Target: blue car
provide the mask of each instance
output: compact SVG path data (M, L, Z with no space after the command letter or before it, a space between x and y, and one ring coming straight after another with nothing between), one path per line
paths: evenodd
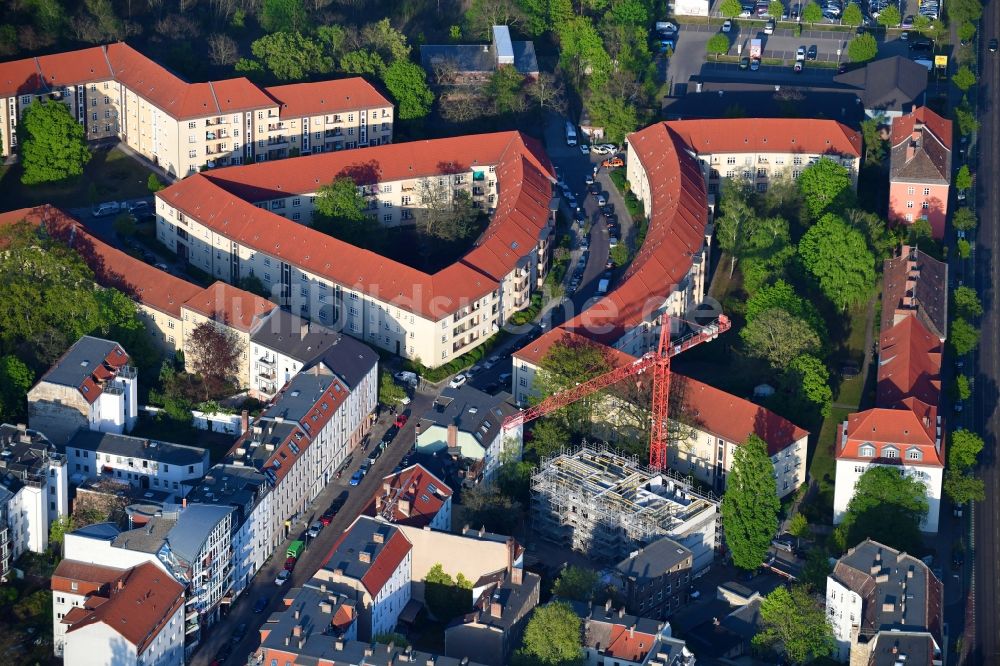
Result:
M264 612L267 607L269 603L269 596L260 596L257 600L254 606L253 611L256 615Z
M350 486L356 486L360 483L364 476L364 472L358 469L352 476L349 482Z

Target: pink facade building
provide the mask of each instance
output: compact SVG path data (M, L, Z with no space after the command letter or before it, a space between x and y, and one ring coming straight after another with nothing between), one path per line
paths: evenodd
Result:
M935 239L943 238L947 215L951 168L952 136L952 123L925 107L919 107L912 112L893 119L891 126L889 217L891 221L909 224L921 218L928 219Z

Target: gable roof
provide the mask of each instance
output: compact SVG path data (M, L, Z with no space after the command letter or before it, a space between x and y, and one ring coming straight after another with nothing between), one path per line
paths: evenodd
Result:
M225 517L234 511L234 507L228 506L193 503L183 508L179 514L176 521L166 535L172 552L181 557L186 563L192 563L196 561L203 547L211 534Z
M753 118L749 119L727 118L717 119L666 121L666 125L678 134L688 147L699 154L755 152L796 153L859 157L862 149L862 136L842 123L832 120L797 118Z
M889 331L905 317L915 315L927 330L944 342L947 335L948 265L937 260L916 248L904 245L896 256L885 260L883 266L883 288L881 322L881 331Z
M871 462L944 467L944 451L940 444L934 410L926 405L912 400L898 409L874 408L849 415L846 421L846 433L842 422L838 427L835 454L836 459L861 460ZM870 444L874 449L874 456L860 456L861 447ZM915 460L909 459L905 456L911 448L920 451L920 458ZM895 451L895 457L886 456L887 446Z
M60 561L52 575L50 588L54 592L63 592L85 596L93 592L99 591L106 585L118 579L124 571L123 569L67 559ZM76 589L72 588L72 583L77 583Z
M391 522L416 527L422 527L430 524L452 495L452 490L448 485L420 464L415 464L396 473L385 476L381 485L375 492L361 513L370 516L381 516Z
M903 321L882 333L880 344L876 404L885 407L892 407L910 396L930 405L940 404L942 347L940 340L929 333L916 317L906 317Z
M637 631L632 627L627 627L615 623L611 628L608 645L605 651L606 655L616 659L634 662L642 662L651 649L655 641L656 635Z
M892 119L891 130L890 178L894 182L909 182L949 185L951 173L951 145L952 123L925 107L920 107L911 113Z
M834 81L860 90L859 96L865 109L878 109L890 111L904 111L913 104L921 102L927 86L927 71L925 67L901 56L893 56L868 63L865 67L834 76Z
M362 515L340 536L325 559L324 568L333 571L339 571L341 575L359 581L373 598L377 597L383 587L411 550L412 546L401 530L387 523Z
M137 654L141 654L165 627L174 614L184 604L184 588L169 575L151 563L147 562L128 570L112 583L106 599L92 597L88 606L64 617L63 622L68 625L67 634L96 623L103 623L136 647Z
M353 78L323 81L312 83L298 83L264 88L268 95L279 102L279 113L284 117L299 117L330 114L361 109L392 107L392 103L367 81L359 76Z
M200 314L214 321L223 323L227 326L248 334L257 327L266 315L276 308L275 304L261 297L222 281L217 281L184 303L182 307Z
M117 342L84 335L72 345L48 370L39 381L77 389L88 403L93 404L103 392L105 383L116 376L119 371L127 365L130 357Z
M890 145L895 146L912 136L914 131L927 131L946 148L951 151L952 145L952 121L941 116L926 106L919 106L909 113L893 118L891 124L891 134Z

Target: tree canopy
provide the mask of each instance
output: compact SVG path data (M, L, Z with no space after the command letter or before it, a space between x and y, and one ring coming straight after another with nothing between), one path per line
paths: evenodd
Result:
M877 22L881 25L887 28L894 28L900 25L901 21L901 15L899 9L894 5L889 5L884 7L877 18Z
M203 383L205 400L223 395L232 388L239 385L243 355L246 348L232 329L210 321L199 323L192 331L186 349L185 361L189 364L192 371L201 376Z
M525 666L575 666L581 663L583 658L581 620L573 610L570 605L564 602L554 602L535 608L527 624L522 641L522 648L518 650L513 663Z
M803 354L793 359L788 367L786 382L801 407L807 410L811 408L824 417L828 415L833 397L829 372L822 360L811 354Z
M22 360L13 355L0 356L0 422L16 423L24 421L27 413L25 400L26 394L34 382L35 374Z
M851 207L855 200L851 176L847 168L829 158L823 157L803 170L797 181L806 209L813 219L818 219L826 212L839 212Z
M23 170L21 181L26 185L35 185L47 182L59 181L82 175L84 167L91 159L91 154L87 146L84 125L73 118L67 106L61 102L46 100L28 105L17 127L20 144L20 159Z
M963 429L952 431L950 445L948 451L948 464L952 469L963 472L972 468L977 464L978 456L984 448L984 443L982 438L974 432Z
M807 23L817 23L823 20L823 15L821 7L815 1L811 0L809 1L802 10L801 19Z
M962 65L952 76L952 81L958 88L964 92L969 90L971 87L977 83L977 78L968 65Z
M542 360L534 380L532 401L536 403L549 396L609 371L611 366L605 350L600 346L586 339L565 337L552 345ZM549 415L545 420L557 422L565 432L579 434L589 433L591 415L604 394L594 394L567 406ZM562 445L566 445L567 439L562 439Z
M425 588L424 595L429 609L438 620L447 621L471 609L473 601L472 596L473 581L468 580L461 572L454 578L445 572L441 564L437 563L428 572L424 581Z
M778 527L778 514L780 507L774 475L774 467L767 453L767 444L755 434L751 434L744 443L736 448L731 470L726 480L726 489L722 505L722 518L727 547L731 550L733 562L736 566L749 571L754 570L762 564Z
M427 84L425 71L422 67L407 60L400 59L393 62L384 70L383 79L386 87L396 100L398 107L398 118L402 120L409 120L421 118L427 115L430 111L434 101L434 96Z
M960 190L966 190L972 187L973 181L970 169L968 165L962 165L956 174L954 180L955 187Z
M766 360L775 368L780 369L788 368L792 361L803 354L817 354L821 349L821 342L818 334L805 320L795 316L778 307L772 307L754 316L740 332L740 336L749 355Z
M729 37L725 34L720 32L711 36L706 43L706 51L710 54L718 56L728 53L730 46L730 42Z
M553 586L552 595L565 599L586 602L590 602L593 598L595 590L599 580L598 572L588 568L570 565L563 569Z
M970 319L980 316L983 312L983 307L976 290L971 287L963 285L956 288L953 292L952 304L957 315L965 318Z
M971 352L978 346L980 337L980 331L963 317L957 317L952 323L948 338L949 343L957 355L962 356Z
M956 230L971 231L978 225L978 220L975 211L968 207L961 207L954 211L952 219L952 223Z
M728 18L734 18L740 15L742 11L742 6L739 0L723 0L720 6L720 11L722 15Z
M745 316L748 321L752 321L764 312L773 308L779 308L791 315L807 322L822 340L826 338L826 324L821 314L814 304L798 295L790 284L783 279L779 279L773 284L762 287L749 298L746 303Z
M920 480L902 474L898 466L872 466L858 478L853 497L849 503L841 524L837 529L841 545L849 549L867 538L873 538L884 544L902 551L917 552L921 545L920 524L928 509L927 489Z
M797 248L804 267L817 281L820 288L833 304L842 309L864 301L869 295L875 283L875 260L863 235L834 214L826 214L803 235Z
M790 588L778 587L762 600L760 610L762 629L753 639L754 645L771 648L785 656L792 664L804 664L833 654L836 646L832 628L827 619L825 611L806 586L797 585Z
M856 2L850 2L844 9L842 17L842 23L849 26L856 27L861 25L863 21L863 16L861 10Z
M848 56L852 62L859 63L867 62L876 58L878 49L877 43L873 35L869 33L864 33L857 36L849 42L847 52ZM847 9L854 8L858 13L858 19L860 23L860 10L857 10L857 6L852 3Z

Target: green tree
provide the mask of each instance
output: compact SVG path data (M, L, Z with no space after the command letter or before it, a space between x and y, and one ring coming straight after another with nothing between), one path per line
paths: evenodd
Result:
M536 403L545 398L609 371L611 365L604 348L586 339L566 336L554 343L542 359L534 380L532 401ZM556 422L567 432L582 435L590 432L591 415L595 413L599 402L604 399L602 393L589 396L548 415L547 420ZM569 440L563 438L561 447ZM534 429L537 438L539 427Z
M846 211L847 222L865 236L870 250L878 262L890 257L899 243L898 233L888 227L884 219L877 214L855 208Z
M767 453L767 444L755 434L751 434L743 444L736 448L731 471L727 479L726 489L722 505L722 520L727 545L731 552L733 563L740 568L750 571L757 569L763 562L778 527L778 514L780 507L774 475L774 467Z
M322 232L358 246L367 247L374 237L381 237L380 229L377 223L364 213L368 203L360 193L356 182L351 176L339 176L330 183L319 188L314 206L314 214L313 227Z
M387 632L378 634L373 638L374 642L385 645L391 644L397 648L405 649L411 645L404 635L396 632Z
M803 22L810 24L821 22L823 18L822 10L818 4L812 0L805 5L802 11L801 17Z
M771 0L768 4L768 14L776 20L780 20L786 13L785 6L782 0Z
M958 239L956 246L957 253L960 259L969 259L971 255L972 247L970 242L965 239Z
M719 10L724 17L729 18L734 18L740 15L742 11L742 6L739 0L723 0L720 6Z
M610 11L606 17L617 25L644 26L649 22L652 9L651 4L645 0L615 0Z
M971 352L978 346L980 335L980 331L965 319L960 317L952 322L951 330L949 335L948 340L952 348L957 355L963 356Z
M825 610L805 586L794 586L790 588L778 587L761 602L760 615L762 629L753 639L754 645L771 648L783 654L788 661L794 664L801 664L832 655L836 646L832 628L826 617Z
M985 446L982 438L975 433L964 429L959 429L952 432L950 439L950 447L948 451L948 461L949 467L956 471L963 472L970 470L977 464L979 455Z
M734 273L736 261L743 258L748 252L746 246L758 219L744 190L734 181L730 179L723 182L720 204L721 215L716 219L716 238L720 248L730 256L730 278Z
M811 354L802 354L791 361L788 367L788 375L791 379L791 390L801 404L814 406L823 417L829 414L832 398L832 389L830 385L829 372L822 360Z
M972 389L968 377L964 375L958 374L954 379L950 388L950 392L953 400L958 401L963 401L967 400L971 397Z
M955 187L959 190L966 190L972 187L973 179L968 165L962 165L956 174L954 180Z
M985 491L984 482L970 473L964 473L950 468L945 474L943 482L943 492L956 504L965 504L972 501L983 501L985 497Z
M527 624L522 643L522 647L515 656L514 663L537 666L577 666L583 662L582 637L581 621L570 605L564 602L553 602L543 606L536 607Z
M606 140L618 144L623 144L625 136L639 128L639 118L635 103L607 93L601 92L591 96L589 108L594 120L604 126Z
M954 107L954 113L956 121L958 125L959 131L962 136L968 136L979 130L979 122L974 111L965 105Z
M150 173L147 182L147 188L149 192L154 194L165 188L165 185L161 182L155 173Z
M386 370L381 370L379 386L378 400L381 404L388 405L393 405L399 403L407 397L405 389L397 384Z
M753 320L762 313L773 308L779 308L790 314L807 322L822 340L826 338L826 324L820 312L813 303L799 296L791 285L783 279L779 279L774 284L762 287L747 300L745 308L745 317L748 322Z
M849 42L847 52L849 57L852 62L861 63L872 60L876 57L878 49L874 36L869 33L865 33L857 36Z
M560 63L564 71L568 73L578 87L582 87L585 75L591 77L587 87L593 90L600 90L606 84L612 68L612 63L600 35L589 18L583 17L574 17L557 27L560 49Z
M921 546L920 523L928 509L926 486L918 479L901 474L901 470L895 466L874 466L865 471L857 481L854 494L849 503L841 524L838 528L843 545L849 549L867 538L873 538L886 545L907 552L916 552Z
M522 94L522 88L525 82L525 78L515 67L509 66L498 67L491 76L485 91L488 99L492 100L496 114L501 115L522 110L524 103L524 98Z
M968 91L971 87L977 83L977 79L975 75L971 70L968 65L962 65L955 73L952 77L952 81L958 88L964 92Z
M875 283L874 258L862 234L849 226L836 215L826 214L804 234L798 246L799 255L806 270L817 280L822 291L837 307L842 309L864 301L869 295Z
M511 534L524 520L522 505L509 495L502 491L498 484L480 484L463 492L462 501L466 523L477 528L481 527L491 532L499 534Z
M975 289L964 285L956 288L953 292L952 304L957 315L968 319L972 319L979 316L983 313L983 306Z
M26 410L25 398L34 381L35 374L21 359L13 355L0 356L0 422L20 422L25 418Z
M563 569L553 586L552 595L565 599L586 602L590 602L593 598L599 579L598 572L593 569L571 565Z
M890 4L881 11L876 21L881 25L887 28L894 28L900 25L901 21L901 16L897 7Z
M972 40L976 33L976 26L970 21L963 21L958 28L958 33L959 39L963 42L967 42Z
M714 54L718 60L718 56L728 53L730 46L729 36L724 33L719 32L711 36L706 43L706 51L710 54Z
M263 0L260 16L260 22L262 27L269 32L275 33L280 32L298 32L307 28L307 14L302 0Z
M73 118L66 105L58 102L47 100L31 104L26 109L18 126L22 172L21 180L26 186L62 180L81 175L91 156L86 141L84 126Z
M965 20L974 22L981 17L983 8L980 0L955 0L949 4L949 16L951 21L960 22Z
M863 16L861 10L856 2L850 2L845 8L842 17L842 23L849 26L856 27L861 25L863 21Z
M472 594L473 582L466 579L464 575L459 573L456 579L444 571L443 567L439 562L429 570L424 580L424 597L430 611L438 620L447 621L469 610L473 604Z
M429 113L434 101L434 96L427 84L425 71L422 67L407 60L397 60L387 67L383 74L383 81L386 87L396 100L398 107L397 117L401 120L409 120L422 118Z
M788 532L799 539L807 536L811 533L808 520L804 514L800 513L796 513L792 517L789 523Z
M318 42L297 32L276 32L257 39L251 45L252 53L275 78L284 81L300 80L313 73L330 71L332 63L324 53Z
M976 228L978 221L975 211L968 207L961 207L956 210L952 217L952 224L956 230L970 231Z
M779 369L788 368L794 359L804 354L815 354L821 350L821 342L819 336L805 320L795 316L780 308L770 308L755 316L740 332L747 354L768 361L772 367Z
M366 74L380 77L386 66L382 58L378 53L365 49L358 49L344 54L340 57L339 64L339 68L346 73L362 75Z
M880 164L885 157L887 141L882 136L881 129L881 125L884 125L884 118L881 116L874 118L869 118L861 122L861 126L865 151L865 164L869 165L876 164Z
M532 428L532 439L530 443L530 447L539 459L555 454L572 441L573 435L566 426L564 419L544 418L536 421Z
M63 544L65 535L73 530L72 518L68 515L57 518L50 524L49 539L50 543L61 549Z
M798 179L799 188L806 209L815 220L827 212L842 211L851 207L855 200L850 173L847 168L828 158L822 158L805 168Z
M832 570L829 560L829 556L826 550L820 547L814 547L808 551L802 573L799 580L813 590L821 593L825 592L827 579L828 576Z
M135 218L128 212L117 215L113 223L113 227L117 235L121 238L125 238L133 236L136 232L136 225Z
M368 48L373 50L380 55L385 62L390 63L400 60L408 60L411 49L407 43L406 36L400 31L392 27L388 18L384 18L376 22L366 25L361 32L361 42Z

